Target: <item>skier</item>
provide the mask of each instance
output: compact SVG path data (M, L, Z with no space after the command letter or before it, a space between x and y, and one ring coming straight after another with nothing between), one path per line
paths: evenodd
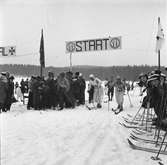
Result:
M79 87L80 91L79 94L80 92L79 97L79 104L84 105L85 103L85 93L86 83L84 78L83 77L82 73L80 73L79 76L79 85L80 89Z
M95 78L93 74L90 74L89 77L90 81L89 79L88 88L89 100L89 104L94 102L93 101L94 87L95 83L94 82Z
M10 76L8 79L8 88L7 97L8 95L6 102L6 106L5 104L6 111L10 111L11 106L14 101L15 103L14 92L14 81L13 83L14 79L14 76Z
M97 104L97 108L102 108L102 102L103 92L102 81L98 78L96 77L94 81L94 92L93 99L94 103L96 103Z
M108 100L111 101L112 101L113 96L114 92L114 80L112 75L110 79L105 85L108 89L107 96L108 94Z
M122 77L118 76L116 78L115 86L114 84L115 88L115 93L116 101L118 105L117 109L115 110L115 114L117 114L121 112L122 110L123 112L123 108L124 96L125 88L124 84L121 80L121 78Z
M23 95L21 89L21 88L18 83L19 82L16 82L15 87L15 92L17 101L20 101L20 103L23 99Z

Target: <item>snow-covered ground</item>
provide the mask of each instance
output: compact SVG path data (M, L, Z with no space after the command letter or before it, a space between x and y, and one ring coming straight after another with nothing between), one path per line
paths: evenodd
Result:
M74 109L66 109L62 111L56 111L52 110L44 111L40 111L26 110L26 106L21 103L17 103L13 104L10 112L0 114L1 124L1 165L156 165L159 163L150 159L151 156L155 156L155 154L134 150L130 148L127 142L131 129L127 129L118 124L123 120L121 116L126 116L127 113L134 114L136 113L140 105L140 99L138 90L136 88L135 92L130 93L131 98L134 106L130 107L129 101L127 95L125 96L124 111L117 115L115 115L112 111L108 111L108 103L103 103L103 109L89 111L85 106L81 106ZM166 165L167 163L167 157L161 154L160 157ZM110 107L116 107L115 99L110 103Z

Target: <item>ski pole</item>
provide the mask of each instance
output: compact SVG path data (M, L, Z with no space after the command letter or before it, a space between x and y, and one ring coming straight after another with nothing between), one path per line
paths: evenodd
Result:
M108 112L110 108L110 101L108 97Z
M134 117L131 122L133 122L136 118L140 111L142 107L143 106L141 106L138 111Z
M127 92L128 98L129 98L130 106L131 107L133 107L130 97L129 92Z
M167 132L166 132L161 143L160 149L159 150L156 156L157 157L152 157L152 159L156 160L160 160L159 159L158 157L162 149L163 144L167 135Z

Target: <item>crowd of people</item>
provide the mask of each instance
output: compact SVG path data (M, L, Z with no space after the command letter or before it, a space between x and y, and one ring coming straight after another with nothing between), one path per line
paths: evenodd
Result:
M77 72L73 75L73 73L71 72L64 72L60 73L56 78L53 73L54 72L48 72L48 77L45 79L38 76L32 76L31 79L29 83L29 93L28 100L27 109L31 109L33 108L37 110L44 109L56 109L61 110L65 107L66 108L74 108L79 105L84 105L85 103L85 93L86 83L81 73Z
M1 95L0 100L0 109L5 112L9 110L13 102L20 101L24 102L25 94L28 99L27 108L28 110L32 109L36 110L55 109L61 110L64 108L74 108L77 106L85 104L85 98L86 82L83 77L82 73L77 72L74 74L71 72L64 72L60 73L56 78L53 72L48 72L48 76L46 78L38 76L31 76L30 80L27 79L25 80L22 79L20 83L16 82L14 84L14 77L7 72L2 72L0 78L0 90ZM102 103L104 92L102 81L98 78L92 74L89 76L88 89L87 91L89 96L89 104L94 106L97 108L102 108ZM118 109L122 111L123 109L123 97L125 89L125 84L118 75L115 81L112 75L111 78L105 85L108 90L109 101L112 101L113 94L115 89L116 100L118 104ZM15 98L16 95L16 100Z
M142 103L142 107L147 108L153 108L156 115L156 117L154 123L155 125L159 123L159 121L163 120L163 119L167 118L167 82L166 75L162 73L161 72L160 70L157 70L153 71L148 74L140 74L138 84L142 90L141 91L140 95L142 95L144 91L145 93L146 91L146 95L144 98Z
M5 112L9 111L12 103L18 101L24 101L25 93L27 93L28 102L27 107L28 110L32 109L36 110L55 109L61 110L64 108L74 108L80 105L85 105L85 98L86 82L82 74L82 73L77 72L74 74L70 72L61 72L56 78L53 72L48 72L48 76L46 78L38 76L31 76L30 80L27 79L25 80L22 79L20 83L16 82L14 85L14 76L10 76L9 72L2 72L0 78L0 109ZM133 90L134 86L133 81L130 86L129 82L119 76L118 75L115 79L112 75L109 80L107 80L103 87L102 80L92 74L89 77L87 92L89 96L88 100L88 104L93 106L97 108L102 108L102 104L104 93L104 87L107 87L108 102L112 101L115 92L115 99L118 105L116 109L114 110L116 115L123 110L123 107L125 91ZM138 86L141 88L140 93L141 96L145 91L147 94L143 100L142 106L146 108L147 107L153 107L157 116L165 118L167 115L166 109L167 105L167 90L166 75L157 70L156 70L146 74L140 74L139 79Z

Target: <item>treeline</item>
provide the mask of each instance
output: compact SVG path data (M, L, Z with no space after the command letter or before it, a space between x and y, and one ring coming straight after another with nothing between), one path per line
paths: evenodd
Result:
M157 68L156 66L152 66L144 65L139 66L133 65L135 66L113 66L109 67L95 66L73 66L73 72L77 72L77 71L82 73L87 80L90 74L93 74L103 80L107 78L110 78L111 75L116 76L118 75L122 77L122 78L126 78L128 80L137 80L138 75L141 73L147 73ZM3 64L5 65L0 65L0 72L5 71L7 71L16 76L24 76L29 77L32 75L39 75L40 73L40 66L30 65L11 64ZM69 67L46 67L44 70L44 75L47 76L47 72L50 71L54 72L55 75L58 75L59 73L64 71L65 72L69 71ZM162 67L162 71L166 70L164 69L166 68Z

